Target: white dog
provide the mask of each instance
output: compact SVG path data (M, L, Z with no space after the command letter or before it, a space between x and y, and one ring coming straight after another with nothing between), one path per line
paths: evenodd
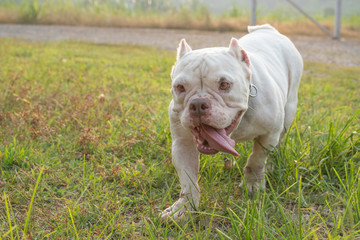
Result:
M193 51L183 38L180 43L177 53L177 60L171 72L173 98L169 107L169 113L172 138L172 161L180 179L181 189L180 197L173 205L162 212L161 217L165 219L170 216L176 219L182 216L187 209L195 209L199 206L200 192L197 182L199 167L199 152L205 154L214 154L220 151L239 156L234 148L236 141L245 141L254 139L254 146L251 154L244 169L244 177L248 191L253 192L260 188L265 189L265 165L268 152L272 150L290 127L296 113L298 89L302 73L303 63L301 56L291 41L270 25L248 27L249 33L239 40L232 38L228 48L208 48Z

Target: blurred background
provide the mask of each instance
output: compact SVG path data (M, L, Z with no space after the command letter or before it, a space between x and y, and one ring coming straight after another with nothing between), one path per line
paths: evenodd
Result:
M127 0L0 0L0 23L54 24L63 25L97 26L120 27L155 28L188 29L227 31L244 31L249 24L252 0ZM270 23L286 34L323 35L322 31L285 0L257 0L257 24ZM303 9L317 21L326 28L333 32L336 0L293 0ZM344 0L342 4L342 14L341 31L343 36L352 36L356 37L360 35L360 0Z

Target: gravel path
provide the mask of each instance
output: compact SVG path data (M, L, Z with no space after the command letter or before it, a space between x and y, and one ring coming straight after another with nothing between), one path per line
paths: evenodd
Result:
M107 28L91 27L68 26L26 25L0 24L0 37L13 38L19 38L36 41L50 41L71 40L88 41L98 43L125 43L155 46L163 49L172 50L176 49L180 39L185 38L192 47L194 49L205 47L222 46L228 46L231 37L239 38L246 33L242 32L211 32L182 30L152 29ZM334 64L342 66L360 67L360 39L348 39L340 41L336 41L326 37L290 36L290 38L296 45L303 57L305 61L321 62Z

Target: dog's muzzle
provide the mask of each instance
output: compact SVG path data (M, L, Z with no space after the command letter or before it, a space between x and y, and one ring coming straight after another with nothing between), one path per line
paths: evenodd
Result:
M189 110L191 117L201 117L209 114L211 107L210 101L204 98L199 98L192 100L189 106Z

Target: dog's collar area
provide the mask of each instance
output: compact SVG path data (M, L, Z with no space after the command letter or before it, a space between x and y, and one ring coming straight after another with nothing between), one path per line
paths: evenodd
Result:
M250 87L250 91L249 96L253 98L257 96L258 91L256 86L255 85L251 83L249 89Z

